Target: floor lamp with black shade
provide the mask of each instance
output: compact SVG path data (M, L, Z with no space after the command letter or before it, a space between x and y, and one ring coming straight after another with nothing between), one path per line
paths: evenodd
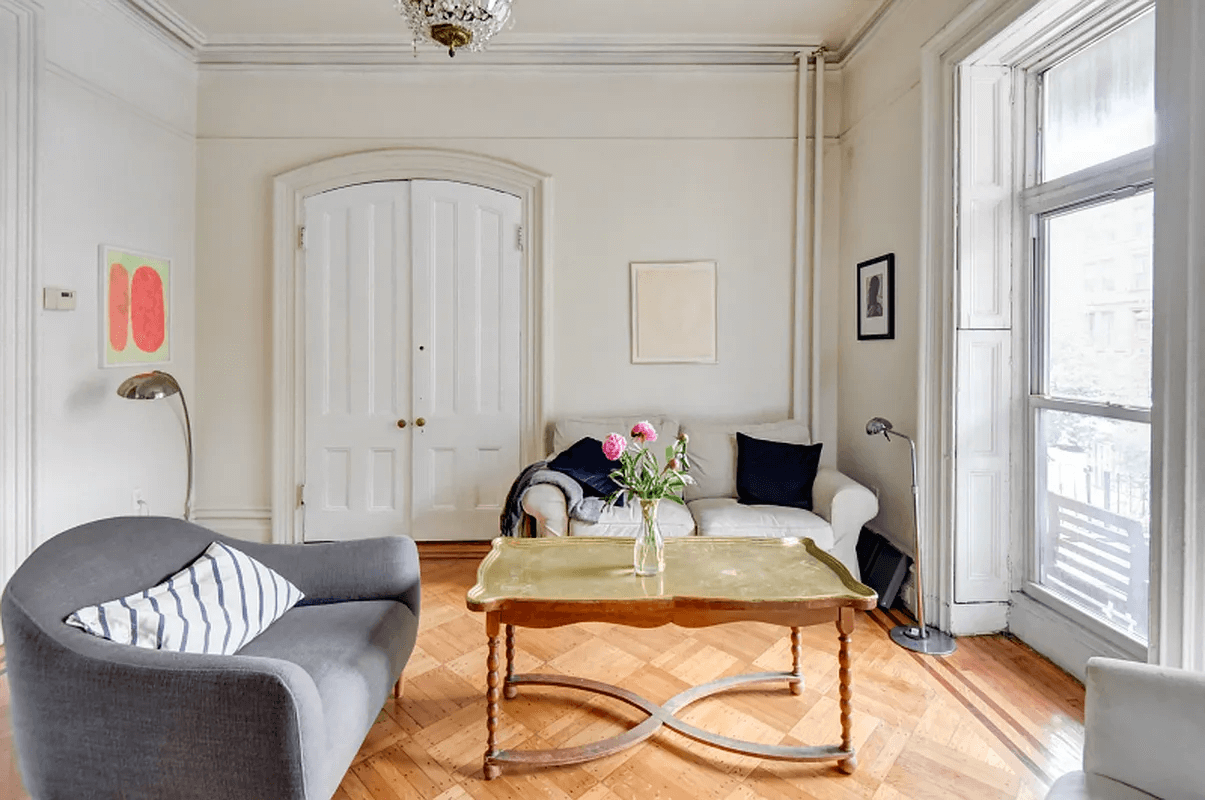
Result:
M890 442L892 436L908 440L911 450L913 524L915 537L915 563L916 609L917 626L900 625L894 628L889 634L895 643L911 651L932 655L948 655L956 650L955 639L943 632L926 624L921 564L922 564L917 473L917 454L915 441L911 437L894 430L892 423L881 417L874 417L866 424L867 435L883 434Z

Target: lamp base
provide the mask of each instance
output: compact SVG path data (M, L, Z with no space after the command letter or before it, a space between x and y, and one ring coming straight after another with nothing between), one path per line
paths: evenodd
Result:
M952 654L956 649L956 643L954 638L932 627L926 627L923 631L917 626L900 625L890 631L891 638L898 645L906 649L923 654L940 656Z

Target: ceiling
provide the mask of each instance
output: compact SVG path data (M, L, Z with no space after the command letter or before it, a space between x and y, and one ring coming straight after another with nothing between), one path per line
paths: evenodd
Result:
M650 0L514 0L515 38L609 38L613 37L771 41L823 43L831 49L841 47L887 0ZM161 1L194 26L211 42L257 39L302 39L411 38L405 22L393 8L393 0L171 0Z

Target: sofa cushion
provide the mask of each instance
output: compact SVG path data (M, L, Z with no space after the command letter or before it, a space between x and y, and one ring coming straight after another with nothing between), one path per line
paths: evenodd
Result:
M633 416L633 417L587 418L570 418L557 421L553 431L552 453L560 453L584 437L591 437L603 441L610 432L619 433L629 440L632 427L639 421L648 421L658 433L658 444L677 437L679 430L678 422L668 417Z
M243 552L215 540L199 557L161 583L119 599L81 608L65 619L67 624L106 639L147 649L159 649L185 653L230 655L260 634L304 597L300 590L278 573Z
M738 432L737 491L739 502L749 505L780 505L812 510L812 489L819 466L822 444L806 445L763 440Z
M1154 796L1108 778L1096 775L1087 775L1082 772L1072 772L1061 777L1054 783L1046 796L1046 800L1159 800Z
M604 509L599 521L593 524L571 519L569 523L569 534L575 536L635 537L642 524L642 514L639 501L633 500L624 507L611 507ZM663 537L669 538L693 535L695 531L695 521L687 507L670 500L662 500L658 508L658 521Z
M296 607L284 615L257 639L240 650L236 656L258 656L288 661L302 668L314 682L321 702L326 734L325 763L313 766L342 770L352 761L413 650L419 621L406 605L392 600L371 600ZM331 783L329 779L320 783L336 786L341 774Z
M741 505L736 498L707 498L690 502L689 508L696 522L698 535L721 537L790 537L811 538L819 548L827 551L833 547L835 541L832 527L827 521L810 511L802 509L770 505Z
M795 419L777 422L748 424L736 422L718 423L683 423L682 430L689 436L688 455L691 465L690 474L697 483L686 487L684 495L687 502L702 498L737 497L736 474L737 451L736 436L737 431L765 440L798 444L811 444L811 437L807 425Z

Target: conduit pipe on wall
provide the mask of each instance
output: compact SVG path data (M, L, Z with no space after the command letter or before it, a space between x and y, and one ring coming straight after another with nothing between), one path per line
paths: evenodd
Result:
M800 421L808 412L815 387L809 387L807 398L804 394L807 383L807 366L811 362L805 360L804 344L805 336L804 310L807 306L805 267L806 262L807 218L808 197L806 180L808 160L806 148L807 134L807 116L808 54L799 51L796 55L797 67L797 101L795 231L794 280L792 367L792 392L791 417Z
M810 425L813 441L824 435L821 426L821 305L823 238L823 171L824 147L825 50L820 46L815 52L813 163L813 196L812 205L813 215L811 275L811 333L810 380Z

